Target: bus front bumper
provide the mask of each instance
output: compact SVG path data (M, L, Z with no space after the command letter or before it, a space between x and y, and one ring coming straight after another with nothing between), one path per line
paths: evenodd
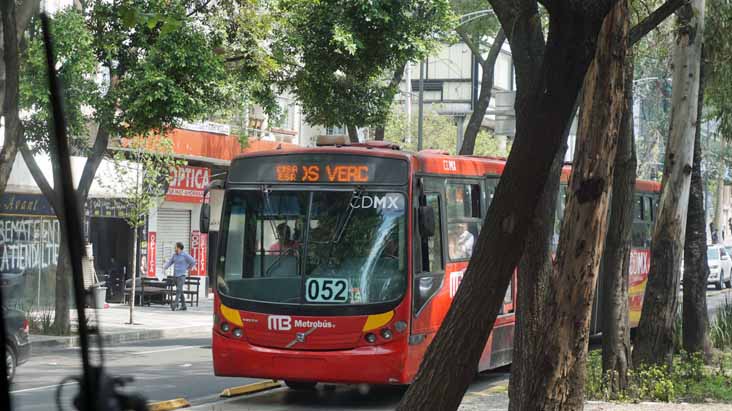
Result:
M389 343L346 350L322 351L304 351L270 348L252 345L243 339L237 339L226 337L213 331L213 358L215 375L220 376L260 378L283 380L355 384L361 383L370 384L406 384L403 371L406 358L406 345L404 341L394 341Z

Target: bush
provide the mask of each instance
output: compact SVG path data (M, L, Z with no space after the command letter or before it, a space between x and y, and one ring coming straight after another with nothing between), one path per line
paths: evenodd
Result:
M728 354L721 357L717 367L705 367L702 355L698 353L690 354L682 352L674 357L673 366L642 365L628 372L628 385L623 392L615 393L610 390L608 382L612 381L610 373L603 374L602 369L600 349L589 353L587 379L585 387L586 397L592 400L630 401L635 402L644 401L671 402L675 401L704 402L710 399L718 401L732 401L732 378L727 374L732 357Z
M732 304L725 296L725 301L720 307L715 318L710 326L710 339L714 347L719 349L732 348Z

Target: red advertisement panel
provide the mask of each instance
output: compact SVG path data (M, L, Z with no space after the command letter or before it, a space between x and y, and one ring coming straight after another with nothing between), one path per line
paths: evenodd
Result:
M199 257L197 260L198 268L198 272L200 276L207 276L207 268L208 246L208 234L201 233L200 236L200 248Z
M209 183L210 169L203 167L181 166L174 170L166 196L167 201L194 203L201 203L203 199L203 194L206 187Z
M148 260L147 269L147 277L156 277L156 232L148 232L147 253Z
M198 263L200 260L200 231L191 231L190 247L190 251L191 255L194 259L196 261L196 265L189 271L192 276L199 275L199 267Z

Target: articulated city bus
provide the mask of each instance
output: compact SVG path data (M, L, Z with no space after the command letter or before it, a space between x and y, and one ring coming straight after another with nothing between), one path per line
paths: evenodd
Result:
M459 287L505 163L502 159L452 156L437 151L404 152L384 143L263 152L243 156L232 161L226 181L218 186L225 189L216 254L213 352L215 375L283 379L293 388L307 388L318 382L386 384L405 384L411 382ZM648 240L658 185L640 181L637 189L640 209L634 234L634 245L631 279L631 308L638 316L648 267ZM516 284L515 275L477 368L481 371L510 364L514 334ZM202 230L207 230L208 207L202 213ZM569 168L562 175L566 184ZM564 206L560 196L560 214Z

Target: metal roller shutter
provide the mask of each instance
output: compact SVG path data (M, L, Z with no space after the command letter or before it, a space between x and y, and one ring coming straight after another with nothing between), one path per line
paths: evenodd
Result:
M168 275L172 275L172 267L168 269L168 273L166 274L163 269L164 265L170 258L175 251L175 243L182 242L185 247L185 251L190 254L191 214L191 210L165 209L159 209L157 216L157 237L156 270L158 278L163 278Z

